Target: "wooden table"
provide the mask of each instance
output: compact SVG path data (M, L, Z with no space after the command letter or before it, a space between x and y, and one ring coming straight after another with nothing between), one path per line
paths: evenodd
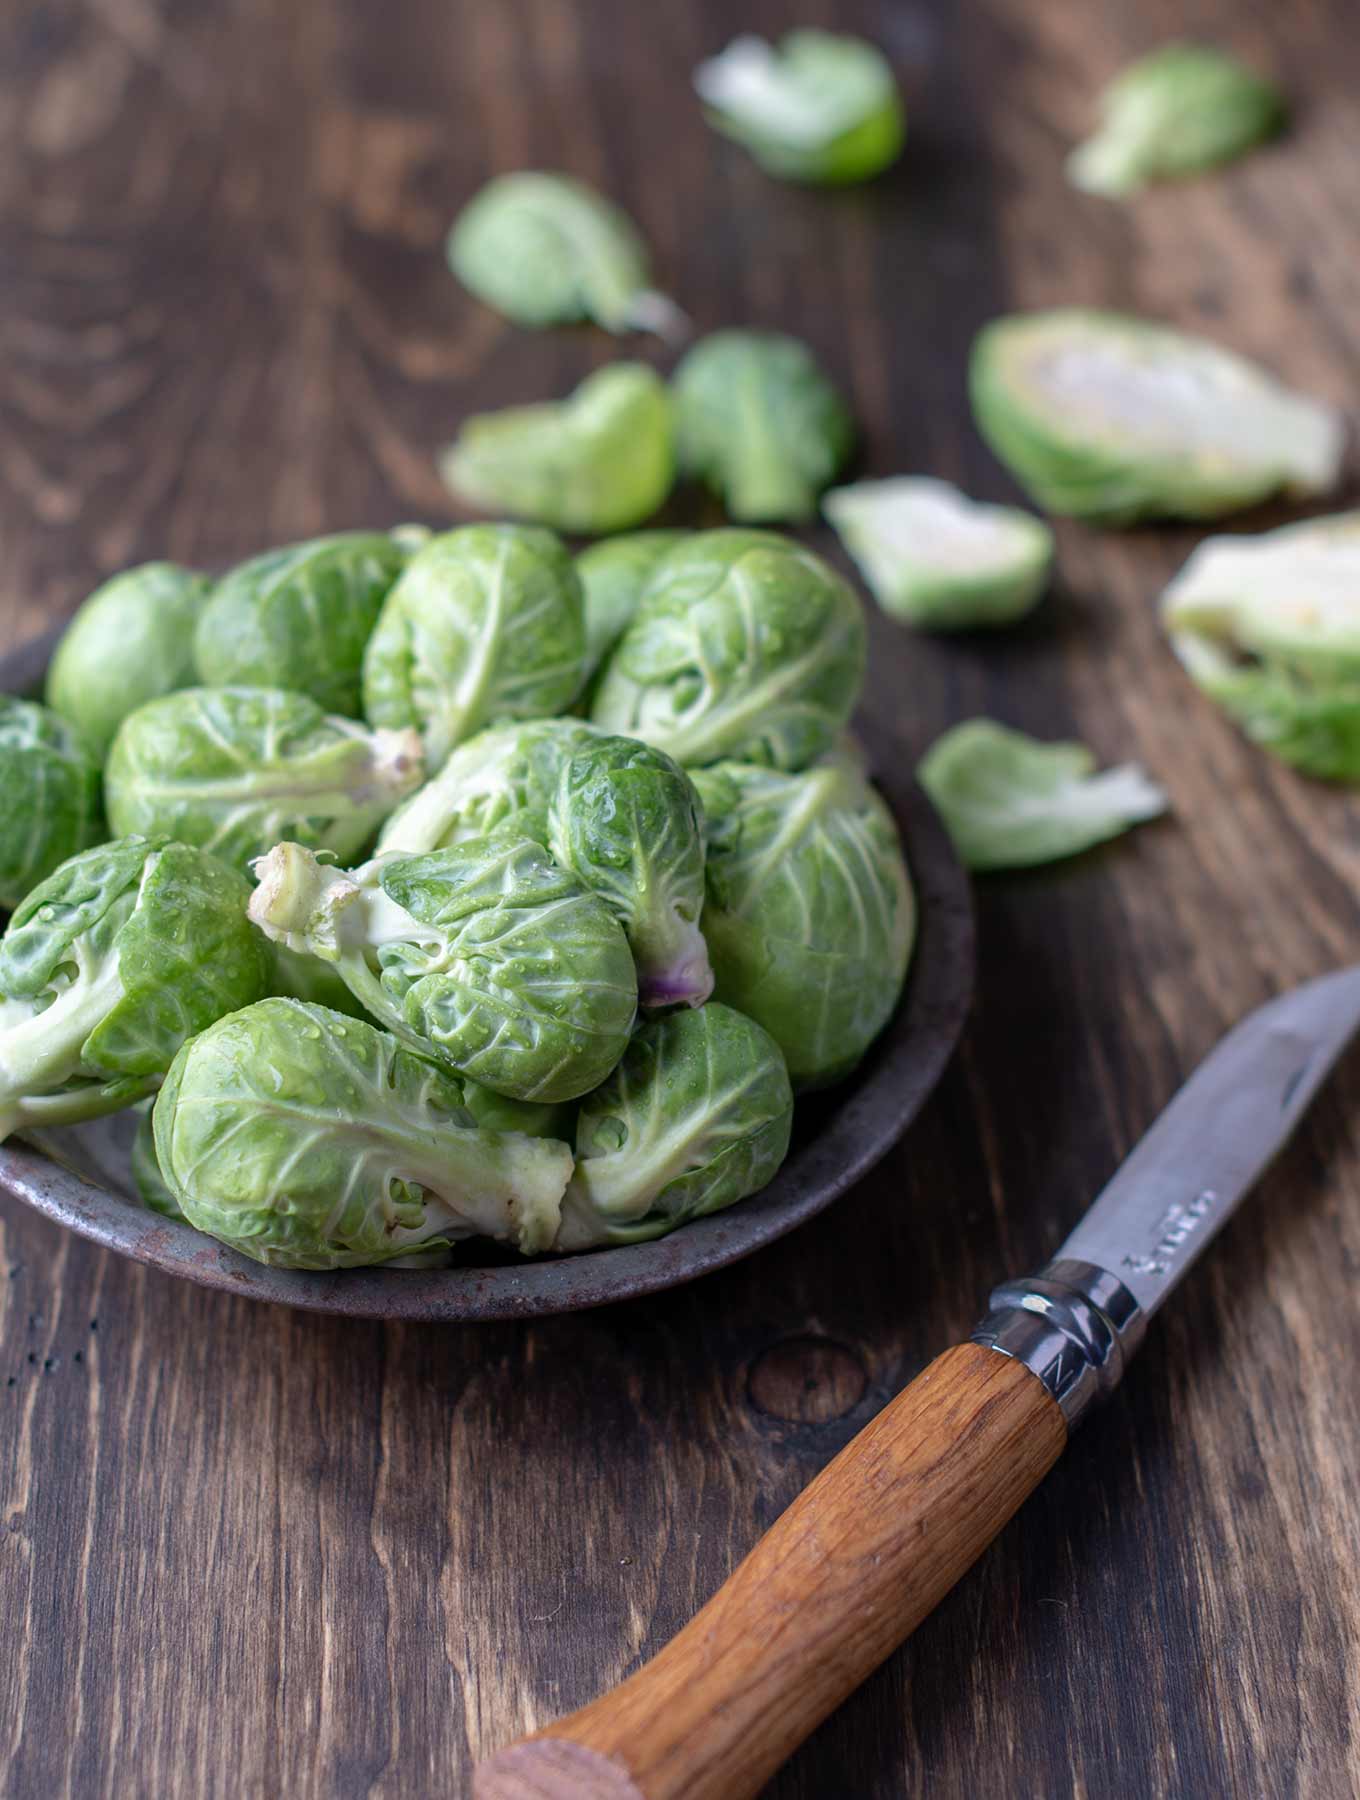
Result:
M542 1324L459 1331L346 1323L232 1302L108 1257L8 1202L0 1210L0 1789L7 1795L419 1796L464 1793L475 1754L594 1695L671 1635L814 1472L938 1349L967 1332L993 1279L1042 1263L1105 1177L1228 1023L1271 992L1356 956L1360 818L1351 797L1306 783L1247 746L1190 688L1160 638L1154 600L1195 534L1062 529L1060 588L1032 625L996 638L925 641L875 619L871 705L913 760L944 725L979 712L1145 762L1170 787L1175 818L1068 866L980 884L980 999L954 1069L898 1154L831 1214L743 1266L656 1300ZM704 329L741 321L784 327L812 341L854 396L868 471L931 470L996 498L1013 492L968 422L962 369L973 330L1004 308L1070 301L1128 305L1207 331L1353 409L1360 395L1360 38L1346 0L894 3L583 0L57 0L6 12L0 115L0 523L3 635L12 642L59 617L117 566L163 554L211 566L323 528L451 516L431 456L468 409L557 393L613 354L661 356L650 342L513 330L466 297L443 270L440 240L455 206L495 169L559 165L601 183L640 219L666 281ZM942 1611L819 1733L770 1790L783 1800L881 1796L1350 1796L1360 1776L1360 1057L1344 1068L1260 1194L1154 1331L1133 1379ZM699 122L687 71L734 29L816 21L866 31L889 48L912 102L912 146L898 172L871 188L824 195L771 184ZM1118 207L1072 194L1060 167L1102 81L1132 54L1189 29L1276 68L1300 103L1294 136L1230 173Z

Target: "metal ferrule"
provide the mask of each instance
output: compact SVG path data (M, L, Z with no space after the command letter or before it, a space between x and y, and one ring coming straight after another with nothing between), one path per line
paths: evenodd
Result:
M1047 1265L1038 1275L1002 1284L991 1293L989 1313L972 1335L972 1340L1018 1360L1032 1371L1057 1401L1071 1430L1097 1401L1106 1397L1121 1380L1127 1362L1142 1340L1147 1322L1133 1295L1114 1275L1090 1263L1059 1259Z

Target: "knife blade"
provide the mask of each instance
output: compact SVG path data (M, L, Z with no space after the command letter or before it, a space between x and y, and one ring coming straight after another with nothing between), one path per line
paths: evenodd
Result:
M479 1765L475 1800L749 1800L787 1756L932 1610L1042 1480L1091 1406L1115 1386L1154 1315L1267 1167L1360 1027L1360 966L1307 983L1250 1013L1206 1058L1125 1161L1045 1270L993 1290L990 1312L969 1341L943 1353L880 1413L800 1495L693 1620L652 1659L611 1692Z

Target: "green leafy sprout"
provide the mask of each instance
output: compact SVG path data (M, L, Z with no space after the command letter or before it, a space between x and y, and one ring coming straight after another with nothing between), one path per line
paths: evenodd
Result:
M0 832L0 906L13 910L30 890L70 856L98 842L103 834L100 769L83 736L64 719L38 703L0 694Z

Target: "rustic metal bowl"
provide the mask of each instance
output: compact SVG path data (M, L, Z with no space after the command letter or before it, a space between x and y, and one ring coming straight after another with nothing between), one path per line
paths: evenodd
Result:
M864 733L879 786L900 825L921 908L919 938L904 996L890 1024L856 1073L839 1088L799 1101L791 1153L773 1183L757 1196L721 1213L694 1222L655 1242L527 1263L479 1241L463 1248L456 1266L430 1271L369 1269L320 1274L263 1267L185 1225L146 1211L136 1199L127 1163L134 1121L127 1115L50 1135L43 1150L12 1139L0 1149L0 1190L93 1241L152 1266L216 1289L310 1309L362 1317L463 1321L544 1315L588 1307L668 1288L743 1257L821 1211L855 1184L900 1137L941 1075L958 1038L972 988L973 930L969 883L930 804L887 745L879 757L872 725ZM0 660L0 692L38 692L56 632Z

